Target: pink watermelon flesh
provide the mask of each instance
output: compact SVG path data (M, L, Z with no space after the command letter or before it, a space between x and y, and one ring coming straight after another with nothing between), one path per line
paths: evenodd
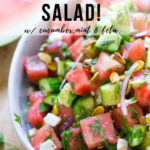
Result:
M84 119L80 121L81 128L83 136L84 139L86 144L87 144L88 148L93 148L99 146L99 144L103 143L103 140L106 139L107 139L109 143L116 143L117 141L114 127L112 122L111 115L110 113L107 113L100 115ZM96 120L98 120L100 124L100 130L103 130L103 136L101 137L99 132L97 135L94 135L92 130L91 123L92 125L94 124Z

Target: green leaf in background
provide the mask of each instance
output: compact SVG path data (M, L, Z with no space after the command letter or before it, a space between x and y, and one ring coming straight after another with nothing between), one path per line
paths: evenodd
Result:
M4 137L2 133L0 133L0 146L4 145Z
M21 125L22 127L21 118L21 117L15 113L14 112L15 120L15 121Z

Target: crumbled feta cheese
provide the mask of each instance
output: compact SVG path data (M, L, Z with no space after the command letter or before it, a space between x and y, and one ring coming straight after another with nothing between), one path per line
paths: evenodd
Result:
M37 130L36 128L33 128L29 130L29 136L33 136Z
M61 118L51 113L48 113L44 118L44 122L48 124L53 127L57 126L60 122L61 120Z
M127 150L128 148L128 142L124 139L118 139L117 144L117 150Z
M145 117L148 118L150 117L150 113L148 113L148 115L147 113Z
M62 33L55 32L53 33L48 37L48 41L54 43L54 42L58 42L62 40Z
M50 139L48 139L48 140L44 142L41 144L40 145L40 150L55 150L57 148L53 141Z
M150 38L148 37L146 37L144 43L145 48L150 48Z
M125 100L125 105L127 106L132 104L137 103L137 100L134 100L134 101L131 99L127 100ZM122 106L121 105L120 102L117 106L118 107Z

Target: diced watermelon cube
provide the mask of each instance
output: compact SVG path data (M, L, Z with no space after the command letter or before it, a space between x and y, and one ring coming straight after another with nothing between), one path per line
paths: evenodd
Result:
M89 58L91 58L92 57L91 52L90 54L87 50L86 52L85 46L88 46L89 42L95 39L93 38L85 40L84 41L82 37L81 39L78 40L73 43L69 48L70 51L72 55L72 57L75 61L76 60L80 54L84 51L86 53L86 57ZM95 52L95 50L92 51Z
M112 58L110 54L103 52L102 51L95 66L95 69L98 73L99 71L99 80L101 81L106 79L109 78L109 77L111 73L112 72L117 71L118 73L122 73L124 69L124 66L116 60Z
M136 96L137 99L140 105L145 106L150 106L150 84L146 84L148 85L143 85L137 88L134 88L134 89ZM132 76L133 80L146 80L146 75L145 77L144 73L149 73L150 70L146 70L144 69L140 71L133 74Z
M73 92L78 95L85 95L89 94L89 93L97 88L98 84L99 83L94 83L89 81L90 78L92 77L88 70L89 69L83 68L81 65L79 66L74 70L67 73L66 77L68 81L72 87L73 88Z
M124 55L125 55L127 59L130 59L134 62L138 61L139 59L145 61L145 50L144 45L142 39L139 39L135 40L135 41L131 43L131 48L127 51L129 52L124 51L123 54Z
M56 42L58 43L52 43L46 46L44 50L44 52L52 54L55 56L58 56L62 59L64 59L64 57L61 52L60 49L61 51L62 46L61 42Z
M143 115L143 111L140 105L136 103L134 104L128 105L127 108L128 112L127 116L124 116L120 107L115 108L112 112L113 116L114 116L115 124L118 129L120 129L123 121L122 122L122 117L126 119L127 120L127 124L128 126L132 126L138 123L139 122L139 118ZM137 109L134 111L134 109L133 110L133 111L131 111L132 109L130 108L133 108ZM134 113L134 117L133 115Z
M81 128L79 127L77 128L72 128L69 130L73 132L73 134L70 140L69 145L70 150L76 150L76 146L78 148L85 143L82 143L82 141L78 140L75 139L79 136L81 136Z
M40 150L40 144L42 144L47 138L54 139L53 141L57 148L56 149L56 150L60 150L62 147L60 142L58 138L54 132L53 128L46 124L37 131L36 132L34 135L32 140L31 143L35 150Z
M48 69L46 65L46 64L39 60L37 56L30 56L32 57L27 57L24 59L24 63L25 69L27 73L28 79L33 83L34 83L38 82L41 78L48 77Z
M62 122L66 119L69 118L73 119L73 114L72 107L69 107L69 108L61 104L59 104L59 117L61 118Z
M93 148L99 146L99 144L103 143L103 140L106 139L108 140L108 142L113 144L117 142L115 131L114 127L112 122L111 115L110 113L107 113L103 114L92 117L87 118L80 121L81 128L84 140L85 140L86 144L88 147L89 148ZM100 127L98 128L99 130L95 136L92 129L92 128L91 124L92 125L94 124L96 120L99 122ZM101 136L100 133L102 130L103 132L103 133Z
M27 114L27 118L30 123L31 123L33 127L37 127L42 126L43 122L44 114L41 112L40 111L39 106L42 100L43 99L39 99L37 100L32 104L28 110Z
M44 99L44 95L43 95L42 91L36 91L32 92L29 96L29 100L31 104L32 104L36 101L40 99L43 100Z

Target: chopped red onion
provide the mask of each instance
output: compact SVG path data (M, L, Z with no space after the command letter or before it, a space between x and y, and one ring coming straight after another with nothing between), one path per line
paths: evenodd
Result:
M121 86L121 90L120 93L121 91L120 96L121 109L124 115L127 115L127 110L125 102L125 96L126 90L128 83L129 80L132 74L132 73L130 75L126 75ZM128 71L130 72L133 72L138 65L138 64L136 61L129 69Z
M70 118L66 121L68 122L66 122L58 129L62 132L67 128L71 126L74 122L75 121L71 118Z
M55 57L54 60L55 63L58 63L59 59L60 61L59 57Z
M123 57L126 58L128 57L128 52L132 45L132 44L127 42L123 53Z

